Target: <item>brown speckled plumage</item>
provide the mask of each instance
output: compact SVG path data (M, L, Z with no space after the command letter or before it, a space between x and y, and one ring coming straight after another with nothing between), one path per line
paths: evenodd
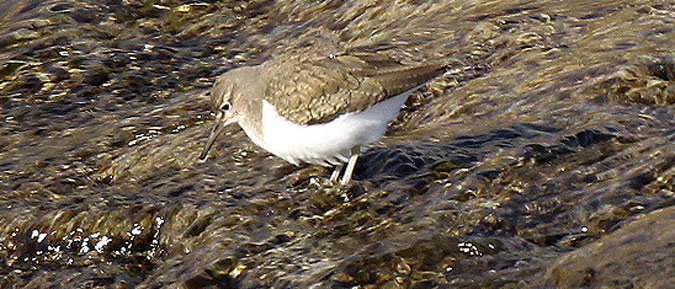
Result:
M269 60L260 66L264 74L273 76L266 85L263 98L277 108L278 113L290 121L300 124L316 124L330 121L342 114L355 111L360 111L378 102L411 89L442 73L444 65L440 63L413 65L404 65L384 55L375 53L360 53L309 59L298 58Z

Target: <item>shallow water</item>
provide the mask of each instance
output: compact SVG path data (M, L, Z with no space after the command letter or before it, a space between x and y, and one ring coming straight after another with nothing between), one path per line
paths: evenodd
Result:
M157 288L161 287L282 288L539 288L614 287L665 288L674 282L673 260L675 147L675 24L675 5L666 1L587 1L573 5L559 1L324 1L89 1L11 0L0 3L0 193L0 286L12 288ZM207 163L197 164L197 156L206 139L212 119L204 93L216 76L232 68L292 54L323 54L378 50L404 62L455 59L445 74L411 97L385 137L361 156L350 188L322 186L331 171L317 166L294 167L254 146L238 128L232 127L217 142Z

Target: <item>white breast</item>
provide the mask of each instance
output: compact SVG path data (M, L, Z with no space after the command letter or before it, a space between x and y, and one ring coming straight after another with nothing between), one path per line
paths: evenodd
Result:
M347 113L327 123L310 125L299 125L290 121L279 115L274 107L263 99L262 112L262 138L251 138L255 143L272 153L291 163L296 164L303 162L327 166L346 162L349 157L351 148L355 146L363 146L374 142L381 138L385 132L388 124L396 115L412 90L383 101L360 112Z

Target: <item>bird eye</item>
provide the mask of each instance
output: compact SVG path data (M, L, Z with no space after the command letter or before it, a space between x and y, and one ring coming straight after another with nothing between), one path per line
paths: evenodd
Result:
M221 110L225 111L229 111L231 108L231 107L230 103L227 103L227 102L223 104L222 103Z

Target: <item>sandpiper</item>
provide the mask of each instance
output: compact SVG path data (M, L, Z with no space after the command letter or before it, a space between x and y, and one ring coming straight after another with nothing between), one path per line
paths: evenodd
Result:
M216 114L215 123L199 159L203 162L216 139L226 126L236 122L254 143L275 155L295 165L303 162L325 166L336 166L329 180L336 183L345 162L347 166L339 183L344 185L350 182L355 164L361 147L379 140L386 131L388 123L395 117L410 94L431 79L444 71L445 64L440 63L405 65L380 53L349 53L316 58L304 57L269 60L259 65L233 69L218 77L211 90L211 105Z

